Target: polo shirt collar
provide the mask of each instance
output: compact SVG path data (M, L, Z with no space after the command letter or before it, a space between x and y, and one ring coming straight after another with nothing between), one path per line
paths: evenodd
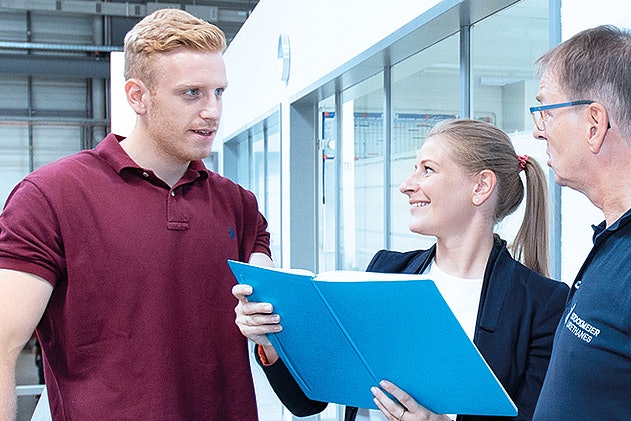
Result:
M602 241L610 236L617 231L625 226L631 222L631 208L625 213L621 217L608 227L606 225L606 220L597 225L592 225L592 229L594 230L593 241L594 245L598 242Z
M126 137L110 133L96 146L97 153L119 174L126 169L131 169L141 171L150 171L139 166L124 150L119 143ZM209 171L201 160L193 161L189 164L188 173L182 178L189 178L192 171L195 175L194 178L208 179L209 175Z

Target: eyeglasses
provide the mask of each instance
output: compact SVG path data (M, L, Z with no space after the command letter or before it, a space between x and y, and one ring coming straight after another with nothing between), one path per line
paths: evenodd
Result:
M529 110L530 112L536 127L540 131L544 131L546 119L545 114L543 111L551 109L561 108L574 106L581 105L589 105L595 101L589 100L575 100L575 101L553 104L546 105L534 107L530 107Z

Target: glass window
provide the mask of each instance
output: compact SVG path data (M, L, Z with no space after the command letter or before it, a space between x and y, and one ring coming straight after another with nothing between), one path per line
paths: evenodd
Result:
M224 144L224 175L230 178L235 182L250 190L256 195L260 212L267 218L272 256L277 266L281 266L281 174L280 151L281 147L280 122L279 112L276 112L266 119L256 124L251 128L235 136L235 137Z
M280 127L278 113L267 120L267 147L266 158L267 162L266 191L265 201L266 205L266 211L265 215L268 222L268 228L271 237L270 242L273 260L278 267L282 266L281 231L281 142Z
M319 123L320 155L318 176L319 180L318 187L319 206L318 219L318 239L319 243L318 272L322 272L336 269L336 244L337 222L337 173L336 162L337 122L335 110L335 97L331 96L319 102Z
M503 10L476 24L471 30L471 67L472 109L474 117L492 123L509 134L519 155L526 154L541 164L547 174L546 165L547 159L545 142L536 141L532 135L533 124L528 108L534 104L538 89L538 77L536 77L534 64L538 57L548 49L548 0L526 0ZM522 221L524 201L519 209L498 225L496 231L509 242L513 240Z
M266 181L265 160L265 136L263 124L257 124L251 131L250 139L251 145L251 155L249 161L251 165L250 189L257 197L259 204L259 210L264 214L266 213L265 204L266 189L265 188Z
M391 223L390 248L397 250L409 250L429 247L434 241L433 237L420 236L409 231L409 207L407 197L399 191L399 186L413 170L416 158L416 153L422 144L428 131L439 121L457 116L459 111L459 39L457 33L393 66L392 71L392 111L391 184L388 191L391 196L390 219Z
M340 224L343 249L340 269L357 270L364 270L376 251L384 247L384 172L385 152L383 103L384 105L383 72L372 77L350 88L342 93L342 147L340 159L342 159L341 186L342 211Z

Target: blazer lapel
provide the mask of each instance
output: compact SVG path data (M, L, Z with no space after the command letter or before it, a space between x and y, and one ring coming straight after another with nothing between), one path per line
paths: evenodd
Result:
M435 255L436 245L434 245L429 249L417 254L408 264L402 271L402 273L414 274L418 274L423 272L428 266L431 261Z
M501 311L512 280L515 275L514 261L508 256L503 255L508 252L501 244L499 250L491 254L489 261L485 270L485 276L478 318L477 329L483 329L489 332L494 332L498 324Z

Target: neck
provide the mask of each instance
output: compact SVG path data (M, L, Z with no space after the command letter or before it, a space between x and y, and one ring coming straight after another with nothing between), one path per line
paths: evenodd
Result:
M178 182L188 169L190 162L177 162L164 155L160 150L145 142L139 141L140 137L134 131L130 136L122 140L120 144L123 149L141 168L153 170L154 174L172 188Z
M631 160L631 142L618 135L613 129L608 132L608 136L599 150L590 160L591 166L582 168L586 178L576 189L586 195L593 204L603 212L607 226L611 225L631 208L631 191L627 182L631 177L631 168L628 164Z
M437 243L435 260L437 265L445 272L451 275L463 278L483 278L488 259L493 245L493 238L492 234L486 233L482 235L475 236L444 239L438 238Z
M609 173L609 179L600 181L591 186L586 186L582 188L576 188L576 190L584 194L590 201L595 206L601 210L604 216L607 227L611 225L616 221L631 208L631 192L625 182L631 177L631 172L625 176L623 171L618 173L618 176L614 176L613 173Z
M607 228L614 223L631 208L631 197L624 196L620 197L613 198L604 202L600 205L597 205L602 211L604 215Z

